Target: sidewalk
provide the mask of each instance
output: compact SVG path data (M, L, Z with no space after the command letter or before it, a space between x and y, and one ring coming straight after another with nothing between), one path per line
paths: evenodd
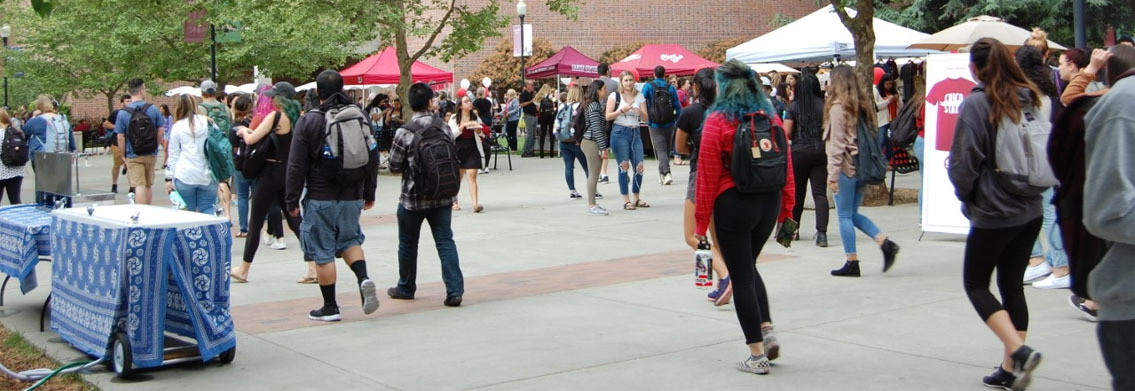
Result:
M85 376L103 390L320 389L329 390L576 389L949 390L985 390L979 381L1000 362L1001 346L975 313L961 287L961 257L965 237L927 233L920 243L916 204L862 210L903 247L894 269L882 275L881 255L868 237L858 236L864 276L857 279L833 278L827 272L843 264L834 210L829 230L830 248L813 246L814 214L806 210L801 239L788 250L770 241L760 260L782 349L770 376L741 373L732 366L748 354L732 306L714 308L693 285L693 256L681 239L682 207L689 167L675 165L673 186L658 186L654 160L648 160L643 195L653 208L624 212L615 177L617 165L610 164L612 184L599 186L610 217L586 216L586 202L569 200L560 159L514 158L515 171L499 170L478 177L484 214L473 214L467 191L461 192L462 211L453 215L454 232L467 285L461 308L443 308L444 290L431 236L423 233L417 299L411 302L390 300L380 293L381 307L373 316L362 315L353 274L339 261L339 298L344 322L329 324L306 320L306 313L321 303L317 286L293 283L305 271L296 237L286 233L287 250L260 249L246 284L232 284L233 314L238 332L238 354L230 366L212 362L146 371L132 381L117 380L107 371ZM1111 383L1099 353L1094 326L1068 307L1068 290L1045 291L1026 287L1031 316L1029 345L1046 355L1030 390L1106 390ZM397 176L381 175L376 206L362 217L369 273L382 292L397 281ZM50 263L39 264L41 288L25 296L9 286L4 308L21 311L0 321L63 362L82 356L50 332L38 333L39 307L49 291ZM104 154L83 168L85 187L109 188L110 157ZM900 175L898 188L917 188L918 174ZM244 239L236 239L233 247L234 261L239 261ZM34 178L25 178L25 199L30 201ZM576 187L585 190L584 173L576 170ZM169 205L162 191L154 197Z

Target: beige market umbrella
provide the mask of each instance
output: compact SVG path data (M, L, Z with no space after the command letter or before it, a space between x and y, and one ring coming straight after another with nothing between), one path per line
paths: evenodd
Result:
M965 22L940 31L908 47L912 49L927 49L945 51L956 51L968 47L978 40L987 37L996 39L1012 49L1022 46L1026 40L1030 38L1032 32L1005 22L999 18L984 15L971 18ZM1065 50L1068 48L1049 40L1049 48L1055 50Z

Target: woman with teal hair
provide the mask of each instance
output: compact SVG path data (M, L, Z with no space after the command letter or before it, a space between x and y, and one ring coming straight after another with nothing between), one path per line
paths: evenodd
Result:
M295 100L296 92L293 86L285 81L274 84L272 89L265 91L263 95L272 98L274 110L267 114L254 130L241 126L236 129L237 133L249 146L266 139L272 146L264 168L256 178L250 201L249 234L245 244L242 263L231 270L231 276L234 282L247 282L248 273L257 249L263 224L270 209L278 209L286 220L290 229L299 237L301 218L297 216L291 216L284 208L284 191L286 166L291 145L293 125L299 120L300 108L299 102Z
M736 365L739 370L762 375L770 372L769 361L778 358L779 347L774 334L766 289L755 262L777 223L790 215L794 199L794 184L790 163L791 157L781 123L751 68L735 59L718 67L715 77L718 88L716 101L710 108L702 130L696 181L696 239L704 242L712 216L715 226L714 236L730 275L736 312L750 355ZM783 150L785 184L770 183L765 190L739 189L724 161L736 152L750 154L757 160L762 152L770 157L778 155ZM733 151L734 137L742 121L768 121L775 137L761 139L752 150Z

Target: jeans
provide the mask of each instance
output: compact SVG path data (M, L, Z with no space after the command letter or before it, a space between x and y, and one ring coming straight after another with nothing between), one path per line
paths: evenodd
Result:
M800 222L803 212L807 186L811 184L811 192L815 206L816 222L816 232L822 232L826 233L829 219L829 205L827 195L826 171L827 159L824 143L815 143L811 144L802 144L798 147L794 146L792 153L792 164L796 179L795 186L795 205L793 209L793 217L795 221Z
M1105 365L1112 377L1112 386L1114 390L1135 390L1135 320L1109 321L1100 320L1097 327L1097 334Z
M997 311L1006 310L1016 331L1026 331L1028 327L1028 310L1022 282L1023 276L1028 263L1029 242L1035 238L1040 228L1040 219L1035 219L1031 222L1018 226L994 229L987 229L972 227L966 241L963 262L963 283L967 296L983 321L987 321ZM1001 298L1000 303L989 289L991 276L996 268L997 274L997 283Z
M587 160L580 146L576 143L566 143L560 142L560 148L561 154L565 167L565 177L569 190L575 191L574 172L574 161L578 160L586 176L588 169Z
M628 183L630 179L628 171L634 170L632 192L639 195L643 179L643 146L640 131L636 128L625 127L620 125L614 125L611 134L611 146L620 165L618 178L621 195L628 196ZM628 163L628 168L623 168L623 163ZM663 160L667 160L663 154Z
M537 131L537 117L525 114L524 116L526 135L526 141L525 141L522 153L525 154L532 154L535 146L535 142L538 136Z
M519 120L510 120L506 122L505 131L506 139L507 139L510 150L515 152L518 148L517 132Z
M864 187L856 178L850 178L841 173L838 182L839 191L834 196L839 224L839 229L841 241L846 254L856 254L855 229L857 228L873 239L881 232L869 218L859 213L859 208L862 203L865 194Z
M240 232L247 233L248 229L249 201L253 181L245 179L239 170L235 170L234 173L235 192L237 196L238 222L239 222Z
M417 259L421 226L424 221L428 221L436 246L442 269L442 279L446 287L447 297L463 295L464 289L463 277L460 269L458 253L454 240L451 226L452 210L450 206L421 210L407 210L400 204L397 213L399 236L398 256L399 268L399 280L396 288L403 293L412 294L416 291Z
M215 214L218 189L218 182L213 182L208 185L189 185L175 178L174 183L174 187L181 196L185 202L186 209L191 212L199 212L205 214Z
M1046 254L1044 250L1039 235L1036 239L1032 248L1031 255L1032 258L1044 257L1053 268L1068 267L1068 259L1063 244L1060 227L1055 222L1056 215L1055 206L1052 202L1054 194L1054 189L1050 188L1042 193L1043 201L1043 220L1041 233L1047 237L1050 247Z
M660 176L671 173L670 164L670 153L675 131L674 126L660 128L650 127L649 132L655 156L658 161L658 168Z
M919 135L914 142L914 152L919 164L919 168L920 178L918 199L920 215L921 217L921 208L923 200L923 184L925 169L924 159L925 151L925 139Z

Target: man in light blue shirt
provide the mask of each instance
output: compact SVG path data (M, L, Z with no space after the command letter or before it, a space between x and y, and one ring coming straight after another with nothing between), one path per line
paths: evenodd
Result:
M152 190L158 145L162 144L163 131L168 125L157 107L148 104L144 101L146 90L142 79L132 79L128 85L129 94L135 99L122 110L118 111L118 116L115 120L115 131L119 148L125 156L129 182L131 186L135 188L136 202L143 204L152 204L153 198ZM156 144L152 150L141 154L136 154L134 146L128 133L133 112L145 106L145 115L149 117L152 122L155 132Z
M672 181L670 166L670 157L671 146L675 133L675 124L681 113L681 107L676 88L665 80L665 68L661 65L654 68L655 79L643 86L642 92L645 98L649 120L650 135L655 155L659 165L659 182L664 185L670 185ZM663 103L655 102L655 96L659 93L669 93L670 107L665 107Z

